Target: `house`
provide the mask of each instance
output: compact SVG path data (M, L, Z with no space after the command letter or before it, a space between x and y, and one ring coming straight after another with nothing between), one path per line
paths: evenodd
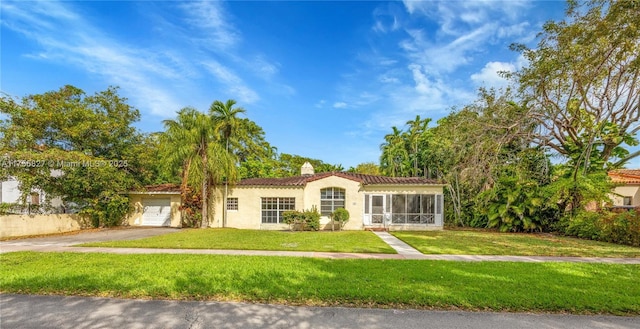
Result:
M48 196L42 191L38 189L33 189L29 195L25 198L24 203L21 197L20 182L13 177L8 177L7 179L0 181L0 204L6 204L11 205L9 212L17 214L44 213L63 213L64 209L62 199L58 197L48 200Z
M126 221L129 225L140 226L162 226L181 227L181 216L180 207L181 201L180 186L173 184L162 184L160 185L148 186L139 191L133 191L129 192L131 211Z
M640 169L622 169L609 172L608 174L612 181L617 185L614 190L614 194L611 195L614 207L640 207Z
M391 230L426 230L443 229L443 184L427 178L388 177L341 172L315 173L310 164L306 163L301 169L301 176L281 178L252 178L242 180L228 190L226 198L224 186L216 191L211 227L226 227L246 229L280 230L290 228L282 220L282 213L288 210L304 210L316 207L321 214L321 229L330 229L330 215L335 209L344 208L350 213L350 219L343 228L349 230L360 230L368 228L387 228ZM129 221L131 225L151 225L154 214L145 215L150 211L161 211L165 216L176 207L175 202L179 200L179 191L156 193L148 190L131 195L137 220ZM164 221L157 220L158 224L174 226L179 225L179 220L164 217ZM156 208L161 204L166 208L160 209Z

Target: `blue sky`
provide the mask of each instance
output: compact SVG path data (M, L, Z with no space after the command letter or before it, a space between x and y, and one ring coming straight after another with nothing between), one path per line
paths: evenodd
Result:
M508 50L509 43L518 42L533 45L544 21L563 18L565 3L558 1L371 1L337 2L235 1L223 2L143 1L2 1L0 90L14 96L45 92L70 84L92 93L115 84L143 116L137 127L146 132L163 131L162 120L173 117L179 109L190 105L205 112L213 100L234 99L247 110L247 116L264 128L267 140L281 152L302 155L349 167L364 162L378 162L380 144L393 125L400 126L417 115L438 119L448 114L452 107L461 107L475 99L478 86L500 87L506 84L495 72L516 69L524 64L518 54Z

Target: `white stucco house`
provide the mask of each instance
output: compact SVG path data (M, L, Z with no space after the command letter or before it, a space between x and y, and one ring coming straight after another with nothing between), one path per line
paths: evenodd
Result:
M310 164L304 164L300 176L281 178L252 178L242 180L229 189L226 197L224 188L217 189L210 227L226 227L246 229L279 230L288 229L288 225L283 223L282 213L288 210L304 210L316 207L321 214L321 229L330 229L330 215L336 208L345 208L350 214L350 219L345 226L345 230L381 229L398 230L438 230L443 228L443 184L431 179L412 177L389 177L342 172L314 173ZM134 210L128 221L132 225L179 226L179 191L176 186L159 191L157 187L151 187L141 192L133 192L131 200Z
M33 189L23 202L21 198L21 193L19 189L19 181L12 177L10 177L0 182L0 203L16 205L11 211L13 213L28 213L31 211L39 213L57 212L62 205L62 202L60 198L53 198L49 201L46 194L42 190ZM43 207L48 202L50 207L46 209Z

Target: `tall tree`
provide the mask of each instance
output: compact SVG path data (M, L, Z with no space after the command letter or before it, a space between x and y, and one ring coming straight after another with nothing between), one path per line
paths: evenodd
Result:
M562 178L568 180L558 194L562 196L560 201L572 214L590 200L585 196L593 194L588 186L601 186L600 200L609 192L606 184L598 184L607 175L604 171L622 166L631 159L640 155L640 151L630 154L626 147L638 145L637 133L640 129L640 26L640 1L618 1L594 0L585 2L569 1L566 19L557 22L552 21L545 24L536 49L530 49L520 44L512 45L513 49L520 51L529 62L528 66L512 75L519 84L522 96L529 110L528 116L535 120L539 127L533 137L537 144L563 157L565 165Z
M209 112L215 123L215 128L225 146L226 153L229 154L231 141L241 122L237 116L241 113L247 112L241 107L234 107L236 104L236 100L230 99L223 103L217 100L213 102L209 110ZM224 183L224 186L223 204L226 204L227 195L228 195L229 182L232 178L227 176ZM223 227L226 227L227 213L226 206L223 206ZM246 124L244 128L249 128Z
M407 152L402 130L401 130L394 126L391 134L387 134L384 138L385 142L379 146L382 152L380 163L381 171L386 175L393 177L404 176L404 164L408 158L408 152Z
M225 149L217 135L215 128L218 124L213 117L200 112L193 108L184 108L178 112L177 120L164 120L166 130L162 137L165 156L169 163L181 169L183 195L187 187L201 194L201 227L207 227L209 222L209 210L211 191L226 178L234 176L235 170L235 157Z
M353 167L349 168L348 172L371 175L380 175L380 168L376 163L372 162L364 162L366 163L361 163L356 166L355 168Z
M640 129L640 23L640 1L616 1L595 0L585 2L569 1L566 19L557 22L551 21L545 24L537 48L531 49L517 43L511 47L522 53L529 62L528 66L513 75L520 85L522 96L530 110L529 115L536 120L540 128L535 135L535 141L543 147L548 148L570 161L574 167L585 171L619 167L640 153L629 154L624 145L636 146L638 142L634 136Z
M88 96L81 89L68 85L56 91L26 96L19 101L5 95L0 101L0 111L6 116L0 123L0 153L8 159L32 161L36 166L11 166L0 169L4 171L0 176L12 176L18 179L23 197L35 189L43 190L50 198L60 197L67 206L88 216L96 227L116 225L124 218L128 209L128 199L122 194L131 188L146 183L151 179L153 169L150 165L145 152L150 141L131 125L140 118L138 110L127 104L127 99L118 95L118 88L112 87Z
M407 121L408 130L406 133L406 139L407 147L409 151L409 159L412 164L412 169L410 175L416 177L421 176L420 167L420 159L421 151L420 153L421 144L424 140L424 136L427 130L428 125L431 119L429 118L422 120L418 114L415 119Z

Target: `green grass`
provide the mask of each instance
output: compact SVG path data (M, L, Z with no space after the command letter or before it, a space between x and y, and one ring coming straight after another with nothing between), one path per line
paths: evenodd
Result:
M19 252L0 255L0 293L52 294L164 299L215 300L277 303L297 305L332 305L431 309L448 309L588 313L640 315L640 265L565 263L463 262L357 259L330 259L287 257L256 257L248 256L141 254L135 255Z
M589 257L640 257L640 248L568 237L545 234L504 233L485 231L445 230L443 231L411 232L393 232L392 234L425 254L456 254L479 255L511 255L534 256L566 256Z
M278 231L226 229L186 229L176 233L168 234L137 240L103 242L83 244L79 246L106 247L159 248L196 249L222 249L245 250L272 250L366 253L396 253L396 251L371 232L361 231L321 232L300 232Z

